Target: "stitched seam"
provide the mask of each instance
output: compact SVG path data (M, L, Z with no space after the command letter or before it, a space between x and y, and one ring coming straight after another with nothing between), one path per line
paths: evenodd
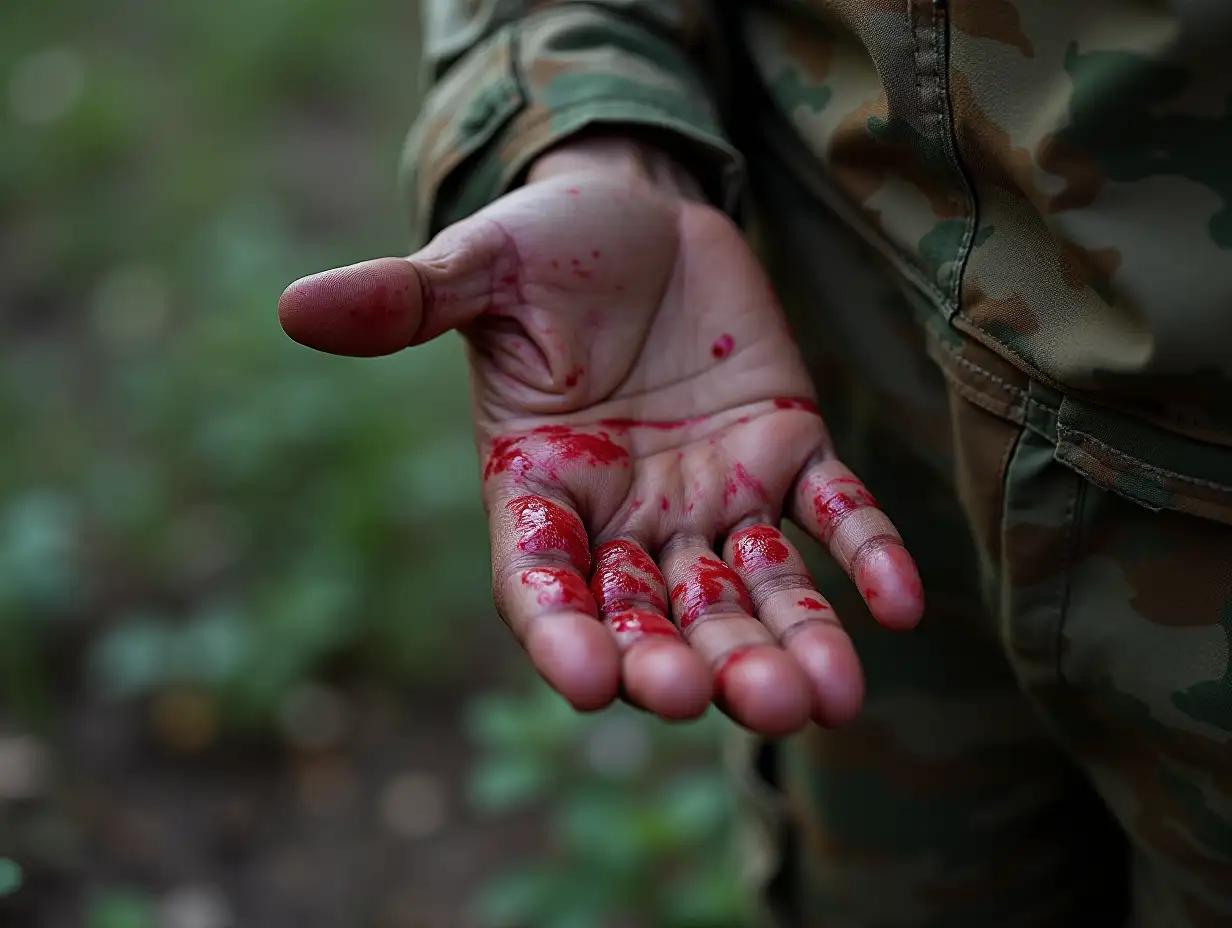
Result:
M1232 492L1232 486L1190 476L1148 464L1122 452L1084 431L1058 424L1058 436L1076 435L1086 439L1112 457L1128 463L1138 470L1223 492Z
M925 69L922 64L923 51L920 40L920 31L917 23L919 16L918 4L922 0L907 0L908 22L912 47L912 59L915 70L915 83L922 114L927 114L929 110L922 84L922 79ZM951 298L936 282L933 275L917 268L919 280L937 300L941 308L953 308ZM901 252L906 256L908 263L914 265L913 257L905 248ZM900 250L897 245L891 245L896 251Z
M941 44L936 53L940 64L936 69L940 102L938 114L942 129L941 135L946 151L959 178L961 188L969 210L965 230L954 262L950 299L954 312L959 312L962 281L978 223L978 205L975 194L959 157L954 130L951 100L948 81L948 22L942 12L942 4L937 0L933 0L934 40Z
M996 626L998 637L1013 652L1017 639L1017 629L1014 621L1015 609L1011 584L1012 572L1007 565L1005 553L1009 548L1008 534L1011 523L1009 509L1011 498L1010 486L1011 470L1029 432L1025 426L1019 429L1007 455L1007 462L1001 482L1001 499L998 537L999 557L992 565L994 570L995 590L997 595Z
M1074 475L1073 483L1074 489L1067 506L1066 517L1068 524L1063 554L1060 565L1063 581L1056 625L1054 646L1055 658L1055 676L1060 683L1068 685L1063 672L1063 637L1065 622L1072 591L1072 574L1076 559L1076 552L1079 533L1079 524L1080 502L1085 496L1087 482L1078 475Z
M949 355L953 362L989 380L1005 391L1020 399L1025 399L1031 402L1039 403L1039 401L1030 399L1025 389L1013 385L1003 378L983 368L975 362L968 359L959 354L959 349L938 342L939 347Z
M954 371L945 368L942 373L948 387L959 397L998 418L1025 426L1025 411L1022 404L997 399L978 384L972 384L963 379Z

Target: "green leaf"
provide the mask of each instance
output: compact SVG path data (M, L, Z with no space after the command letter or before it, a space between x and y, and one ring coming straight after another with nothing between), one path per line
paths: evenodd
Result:
M720 837L724 830L733 825L735 808L733 788L725 775L715 772L684 774L666 787L657 802L658 814L663 825L684 841L703 841Z
M150 899L144 894L130 890L116 889L99 891L89 899L86 905L86 916L84 921L87 928L154 928L156 923L154 907Z
M671 885L670 890L661 894L663 910L661 917L663 924L682 928L749 928L753 925L754 901L745 884L723 856L716 858L702 858L700 870Z
M542 796L553 781L553 773L550 766L543 758L527 755L496 758L485 762L474 770L471 776L468 789L470 802L480 811L488 813L503 811L526 803Z
M238 671L249 656L252 645L252 627L237 611L220 607L216 607L195 618L174 635L171 660L182 678L202 683L222 683Z
M21 866L9 858L0 857L0 897L10 895L17 891L23 883L24 875Z
M616 873L630 872L647 863L646 856L647 847L638 829L636 796L623 791L612 791L592 786L577 788L564 797L558 809L556 827L571 856L593 862Z
M112 698L127 698L147 692L166 682L170 669L169 660L170 638L167 628L149 616L140 615L105 631L95 644L90 656L91 675L105 696Z
M560 882L559 877L549 868L541 866L523 868L502 874L482 889L476 908L480 923L487 928L509 928L513 926L540 925Z
M524 740L529 728L528 720L515 699L503 694L486 694L470 701L465 710L465 725L472 739L488 747L503 747L516 746Z

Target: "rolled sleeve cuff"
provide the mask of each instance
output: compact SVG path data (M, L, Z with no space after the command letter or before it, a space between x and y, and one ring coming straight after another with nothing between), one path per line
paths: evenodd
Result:
M428 96L424 111L409 135L403 158L402 183L411 207L417 246L442 228L480 209L515 186L535 158L567 138L598 124L656 130L671 139L671 149L693 172L712 201L730 214L736 213L743 186L743 161L725 137L708 91L684 53L663 36L609 13L584 8L553 10L501 28L454 66Z

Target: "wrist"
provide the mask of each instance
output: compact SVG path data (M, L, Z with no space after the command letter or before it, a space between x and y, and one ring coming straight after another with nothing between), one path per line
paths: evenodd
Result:
M623 178L636 185L651 187L666 194L697 201L705 201L701 185L685 166L660 146L625 134L594 133L572 138L540 155L531 165L526 178L527 184L566 174L602 174L606 179Z

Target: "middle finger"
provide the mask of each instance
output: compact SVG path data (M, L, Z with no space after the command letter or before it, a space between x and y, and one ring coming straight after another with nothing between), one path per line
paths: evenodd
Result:
M779 648L770 632L751 615L752 603L739 577L716 554L701 535L679 536L668 543L659 556L668 584L673 615L685 639L714 672L720 706L739 723L764 735L781 736L799 729L811 715L812 699L810 684L795 659Z

